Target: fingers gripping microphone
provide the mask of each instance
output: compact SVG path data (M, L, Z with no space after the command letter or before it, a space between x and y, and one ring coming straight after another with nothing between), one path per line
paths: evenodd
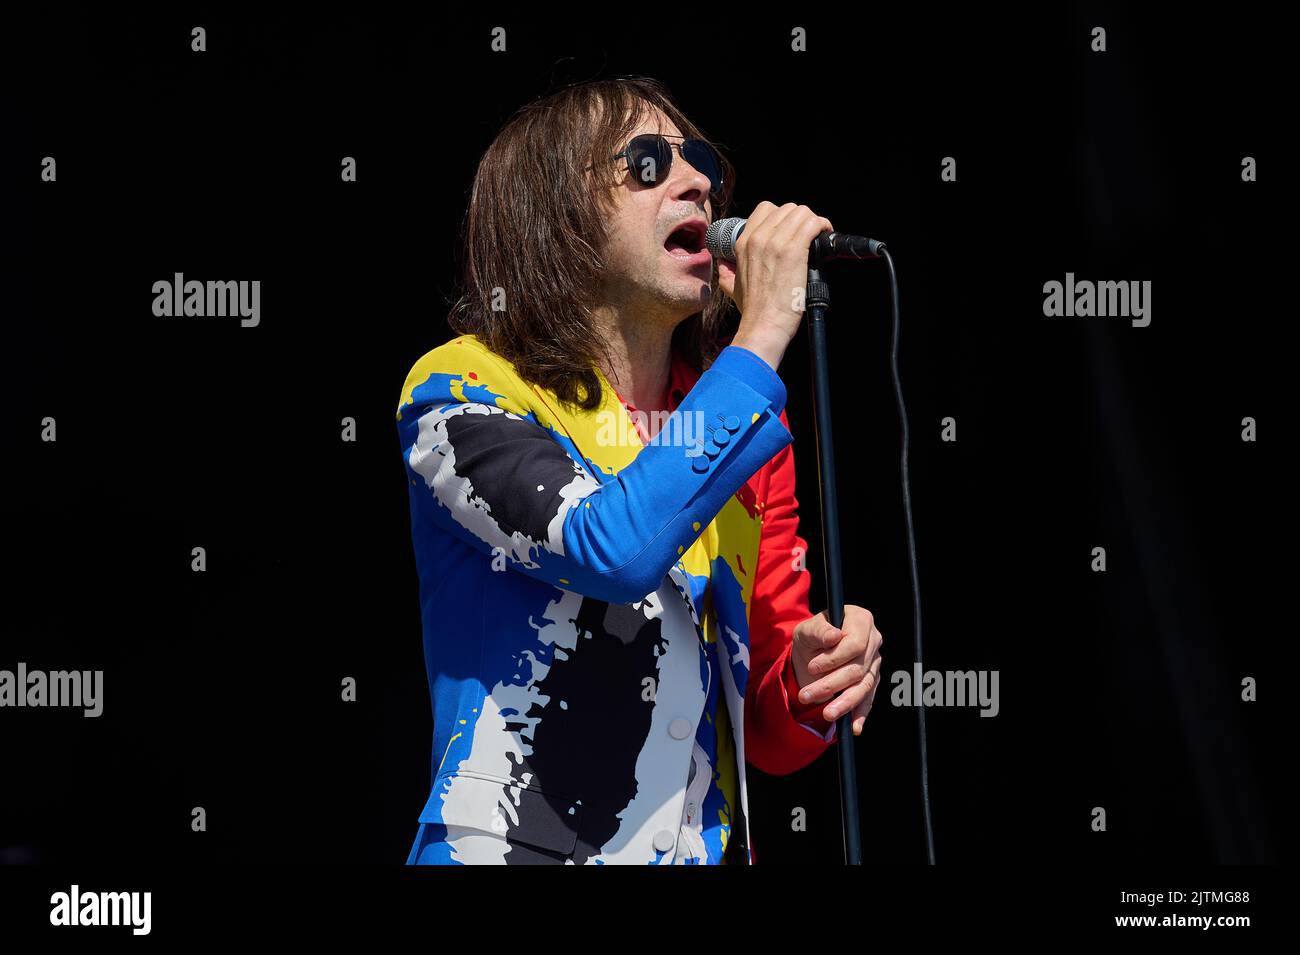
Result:
M810 253L815 259L823 262L838 259L862 259L878 257L885 246L883 242L871 238L834 232L824 232L811 243ZM735 263L735 246L747 222L745 218L731 217L716 221L709 225L706 235L706 247L715 258Z

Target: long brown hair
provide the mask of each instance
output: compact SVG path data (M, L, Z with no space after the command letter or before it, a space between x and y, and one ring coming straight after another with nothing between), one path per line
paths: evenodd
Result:
M611 160L653 105L672 120L684 136L707 138L675 105L667 88L652 77L630 76L574 84L523 106L502 128L479 162L464 222L460 293L447 319L458 334L474 334L493 351L510 361L522 378L550 389L563 401L588 411L601 406L601 387L593 365L609 352L592 315L598 304L609 211L621 166ZM715 262L710 304L680 323L673 333L672 346L697 372L706 369L734 332L734 313L719 286ZM733 190L734 168L723 156L723 193L712 198L714 218L725 216Z

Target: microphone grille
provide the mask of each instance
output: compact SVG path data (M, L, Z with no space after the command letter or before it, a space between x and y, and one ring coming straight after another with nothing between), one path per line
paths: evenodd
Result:
M729 217L710 223L706 233L706 247L715 259L721 259L731 262L735 262L735 243L747 220L737 217Z

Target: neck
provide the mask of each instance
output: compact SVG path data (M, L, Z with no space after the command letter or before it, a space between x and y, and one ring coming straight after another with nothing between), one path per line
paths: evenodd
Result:
M672 326L650 322L626 320L611 310L598 317L609 346L610 366L601 365L602 372L624 398L641 411L666 410L671 366Z

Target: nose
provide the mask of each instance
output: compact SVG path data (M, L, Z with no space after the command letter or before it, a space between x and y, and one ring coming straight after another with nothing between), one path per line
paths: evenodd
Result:
M669 190L670 198L695 203L702 206L710 195L711 183L708 177L694 167L681 155L680 148L674 143L675 154Z

